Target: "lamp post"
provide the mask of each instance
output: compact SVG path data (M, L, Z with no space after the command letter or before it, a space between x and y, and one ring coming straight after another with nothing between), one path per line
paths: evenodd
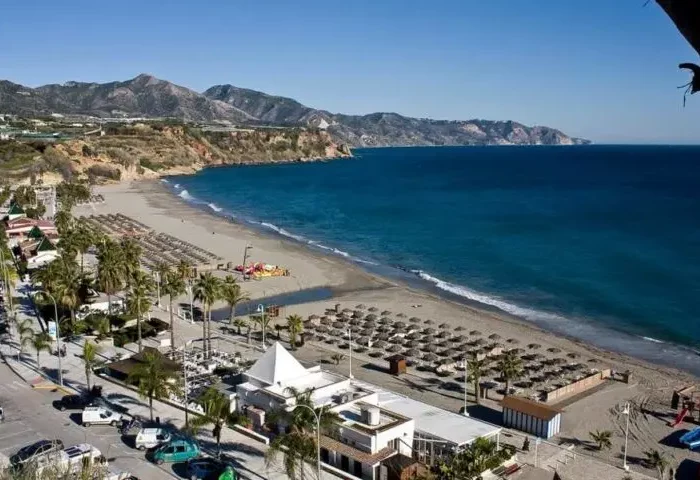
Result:
M628 471L629 467L627 464L627 459L628 439L629 427L630 407L630 403L626 401L622 414L626 415L625 441L624 447L623 460L623 470Z
M189 279L186 288L186 290L189 296L190 314L190 323L194 325L193 308L193 289L191 281Z
M463 412L464 416L469 416L467 408L468 402L467 397L468 375L468 361L466 355L464 358L464 405Z
M247 279L246 268L246 264L248 252L248 250L252 249L253 247L247 243L246 244L244 248L244 252L242 268L242 278L245 282Z
M160 283L161 279L160 274L158 271L153 271L153 277L154 277L157 289L157 307L161 309Z
M57 304L55 298L49 293L45 290L39 290L35 293L40 293L46 296L51 299L54 305L54 318L56 325L56 336L58 355L58 369L59 385L63 387L62 364L61 355L60 332L59 320L57 312Z
M311 411L315 418L317 426L316 430L317 464L317 476L318 480L321 480L321 472L320 435L320 415L316 412L314 408L304 404L298 404L293 408L305 408Z
M184 387L183 391L184 397L185 421L185 425L186 429L189 425L188 404L189 403L188 396L188 390L187 373L186 362L187 358L186 354L187 342L185 342L183 346L183 357L182 361L183 365L183 373Z
M347 330L349 338L349 344L348 342L349 350L349 378L353 380L354 377L352 373L352 335L351 328L348 328Z
M266 332L267 326L265 322L265 304L258 304L257 311L260 315L260 320L262 332L262 349L266 351Z

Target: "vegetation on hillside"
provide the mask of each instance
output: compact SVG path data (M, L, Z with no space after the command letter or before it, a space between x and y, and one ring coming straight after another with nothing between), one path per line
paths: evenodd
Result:
M88 180L91 184L143 177L154 177L166 174L192 172L209 165L280 162L343 156L327 133L319 130L298 128L278 129L240 129L232 131L210 131L191 124L184 124L173 121L163 121L138 124L108 124L103 127L104 135L78 136L69 139L59 138L53 143L29 142L7 140L0 142L0 172L5 180L29 179L34 183L49 173L69 181Z

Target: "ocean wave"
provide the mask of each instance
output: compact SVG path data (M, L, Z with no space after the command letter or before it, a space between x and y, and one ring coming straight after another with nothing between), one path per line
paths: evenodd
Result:
M558 315L532 309L525 308L505 301L498 298L479 293L469 289L463 286L450 283L419 270L410 270L422 279L434 284L437 288L470 300L495 307L513 315L533 321L542 320L549 320L560 321L565 319Z
M162 178L159 180L163 183L169 184L170 182L166 179Z
M180 184L177 184L177 182L174 186L174 188L178 189L180 188Z
M207 206L214 211L218 213L222 211L223 209L220 207L213 203L208 203Z
M306 242L306 239L302 236L296 235L289 232L284 229L277 226L273 224L265 222L261 222L260 225L276 232L279 234L292 239L303 242Z
M662 344L666 342L650 337L642 336L641 338L644 340L655 343L656 343Z
M178 195L179 197L184 199L190 201L194 200L194 196L193 198L186 189L183 189Z

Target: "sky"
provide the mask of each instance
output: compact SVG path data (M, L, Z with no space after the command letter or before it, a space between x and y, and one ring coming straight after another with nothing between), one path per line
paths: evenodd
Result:
M348 114L390 111L410 116L449 119L515 120L528 125L545 125L600 143L700 143L700 95L690 98L683 109L683 90L675 88L689 81L689 74L676 68L679 62L698 62L697 56L653 0L420 0L354 0L349 2L304 0L214 0L186 1L122 0L118 2L25 0L4 2L0 16L0 78L31 86L72 80L102 82L129 79L145 72L201 92L214 84L230 84L294 98L308 106Z

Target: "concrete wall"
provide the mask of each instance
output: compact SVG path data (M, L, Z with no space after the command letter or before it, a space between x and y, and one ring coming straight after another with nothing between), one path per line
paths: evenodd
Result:
M610 369L605 369L598 373L596 373L580 380L547 393L545 398L545 402L550 404L558 402L566 398L586 391L599 385L611 376Z
M378 433L376 439L376 448L375 452L380 450L388 446L390 442L396 439L400 440L398 447L398 451L402 454L411 457L415 426L415 421L413 419L388 430Z

